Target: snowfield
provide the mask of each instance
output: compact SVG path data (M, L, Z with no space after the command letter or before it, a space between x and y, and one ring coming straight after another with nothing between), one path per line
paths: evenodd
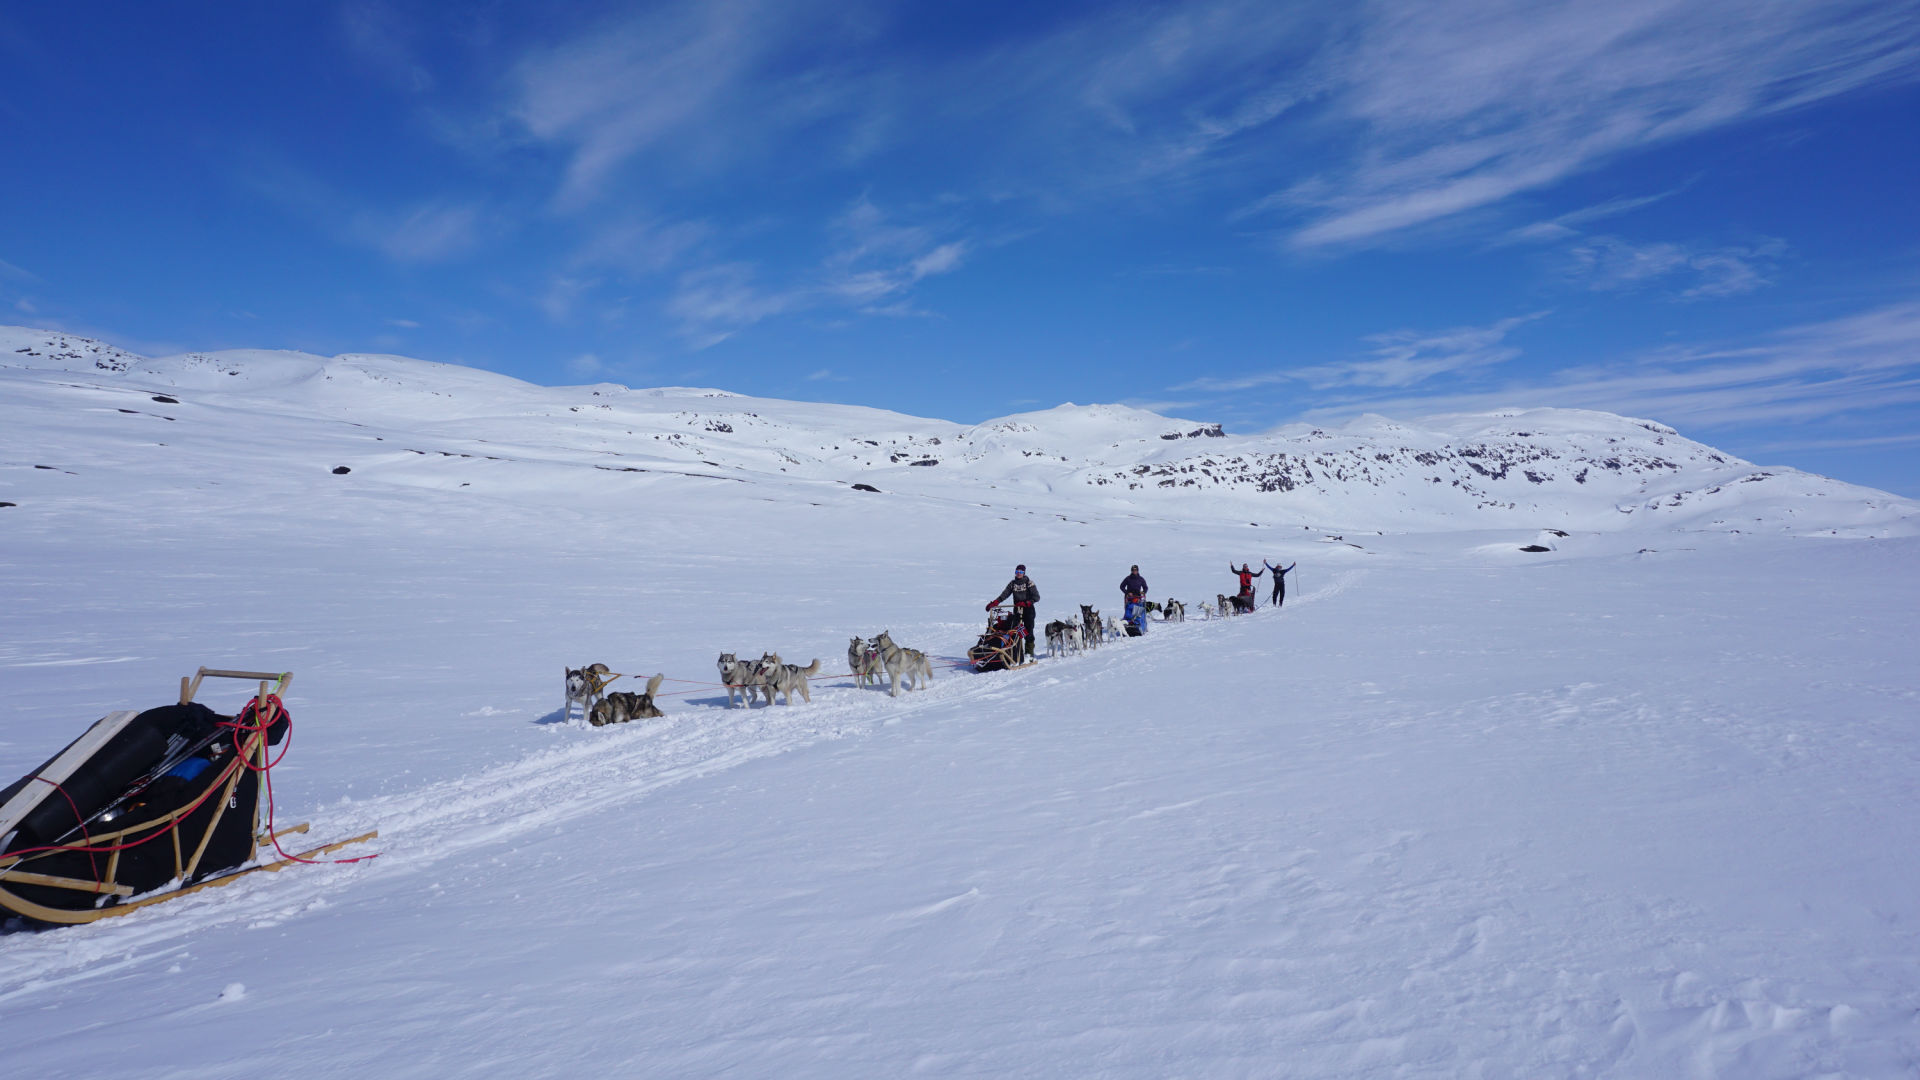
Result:
M1731 457L1650 421L1551 409L1245 436L1116 406L1071 406L971 425L694 389L554 388L403 358L247 352L150 359L70 336L3 328L0 367L0 781L22 775L108 710L162 705L198 665L292 670L293 749L274 777L281 822L310 821L315 842L379 829L378 860L265 874L88 927L0 932L0 1020L9 1071L24 1076L661 1076L1908 1077L1920 1072L1920 661L1920 506L1884 493ZM731 709L713 682L721 650L846 670L846 639L883 631L949 661L963 654L1016 561L1032 568L1044 622L1088 603L1112 613L1129 563L1191 617L1084 655L987 676L940 664L929 689L899 697L818 678L812 704ZM600 729L560 722L561 669L597 660L633 675L667 674L664 720ZM1227 563L1298 562L1283 609L1204 622L1198 606L1233 587ZM243 693L216 686L201 697L230 712Z

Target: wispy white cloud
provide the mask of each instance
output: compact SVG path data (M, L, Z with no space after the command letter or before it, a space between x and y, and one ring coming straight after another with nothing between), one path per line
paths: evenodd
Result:
M699 348L718 343L745 327L771 317L811 309L836 307L873 315L907 316L925 314L906 301L913 288L925 279L960 269L971 247L966 239L945 239L939 227L900 223L863 196L831 224L829 231L836 245L817 266L796 274L788 285L769 287L758 284L756 266L740 261L703 267L683 274L666 308L681 324L683 334Z
M373 69L401 88L417 93L430 90L436 85L433 75L417 56L408 42L408 25L392 8L375 0L357 0L343 5L339 10L340 24L349 49Z
M1505 340L1514 329L1545 316L1545 311L1506 319L1484 327L1459 327L1437 332L1395 331L1366 338L1371 347L1368 358L1277 370L1230 378L1201 378L1169 389L1231 392L1296 381L1321 390L1345 387L1402 389L1444 376L1492 367L1519 356L1520 350Z
M619 167L646 154L658 165L719 167L760 146L765 139L850 108L855 98L831 64L808 50L823 42L858 40L863 24L827 5L778 4L759 0L692 0L649 7L638 14L616 17L562 43L528 52L514 68L511 116L534 140L571 147L571 157L555 201L563 208L578 209L598 197Z
M1443 386L1431 393L1391 395L1356 392L1329 398L1303 414L1303 419L1322 420L1374 410L1392 415L1484 410L1514 405L1589 408L1655 418L1673 424L1709 428L1754 424L1808 423L1920 404L1920 300L1884 306L1843 318L1783 330L1744 345L1671 347L1616 362L1568 369L1539 378L1510 380L1499 385Z
M431 262L466 254L479 244L481 213L478 205L435 202L421 205L397 215L364 211L355 217L351 231L362 242L401 262Z
M1569 249L1569 276L1593 291L1625 291L1681 276L1684 286L1675 293L1681 299L1717 298L1742 294L1769 285L1776 261L1787 251L1784 242L1772 238L1752 245L1699 249L1668 242L1636 244L1614 236L1588 236Z
M1511 230L1497 243L1534 243L1553 242L1570 239L1581 235L1576 226L1629 213L1640 208L1660 202L1678 193L1681 187L1650 195L1612 199Z
M1346 164L1286 187L1259 203L1261 209L1288 209L1309 219L1291 238L1299 249L1361 243L1535 189L1634 150L1810 103L1874 84L1914 78L1920 67L1920 22L1905 5L1849 0L1817 4L1723 0L1618 0L1606 4L1497 0L1466 6L1409 1L1369 5L1361 10L1353 47L1333 62L1340 81L1329 108L1355 135Z

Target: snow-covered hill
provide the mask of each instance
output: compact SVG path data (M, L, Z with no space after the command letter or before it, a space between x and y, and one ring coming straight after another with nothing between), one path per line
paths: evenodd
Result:
M1254 519L1264 524L1383 531L1507 528L1617 531L1650 528L1868 536L1912 534L1920 508L1910 501L1786 468L1758 468L1649 421L1581 410L1538 409L1430 418L1407 425L1368 415L1336 430L1300 427L1252 437L1226 434L1218 424L1171 418L1118 405L1064 406L968 426L855 407L777 401L688 388L539 387L479 370L396 357L247 350L144 358L86 339L21 328L0 328L0 367L22 394L33 382L50 408L103 406L118 395L149 398L128 415L150 414L154 396L177 397L175 404L333 427L339 461L371 483L434 484L434 471L404 456L491 460L506 474L519 464L587 465L609 471L702 471L735 478L867 485L886 492L975 501L1015 500L1024 506L1090 507L1178 518ZM465 487L490 482L469 470L442 469Z
M3 330L0 379L0 783L25 773L106 711L164 704L195 665L292 671L293 744L275 776L279 821L310 821L314 841L379 829L376 861L265 874L90 926L44 933L0 926L0 1059L21 1076L669 1076L1906 1077L1920 1059L1920 872L1915 871L1920 550L1913 503L1788 470L1750 466L1641 420L1556 410L1244 436L1115 406L1070 406L973 425L691 389L555 388L404 358L241 352L149 359L63 335ZM895 699L841 677L848 637L884 631L941 659L960 655L1016 561L1032 568L1044 620L1114 603L1129 564L1197 615L1092 653L985 676L941 664L929 689ZM668 678L664 720L602 729L560 723L561 668L593 661ZM717 652L824 661L809 704L731 709L713 681ZM1198 604L1232 587L1228 562L1294 564L1284 608L1201 621Z

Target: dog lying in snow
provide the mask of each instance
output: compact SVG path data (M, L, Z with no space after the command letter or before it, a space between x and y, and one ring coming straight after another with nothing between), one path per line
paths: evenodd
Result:
M612 692L592 707L587 718L590 724L597 727L639 719L661 718L665 714L655 705L653 696L664 679L664 674L656 674L648 682L644 693Z

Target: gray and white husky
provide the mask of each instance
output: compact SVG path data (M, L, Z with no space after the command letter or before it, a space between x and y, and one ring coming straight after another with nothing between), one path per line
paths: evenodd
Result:
M1083 650L1083 637L1081 624L1074 620L1057 620L1047 624L1046 631L1050 657L1062 656L1070 652L1076 654Z
M1174 599L1170 598L1164 602L1162 610L1163 622L1184 622L1185 616L1185 604Z
M898 697L903 677L910 681L909 689L924 689L931 680L931 665L922 651L903 647L893 642L889 632L883 632L874 638L874 644L880 649L881 660L891 682L891 695Z
M871 682L877 685L881 680L883 667L878 646L870 644L863 638L854 637L849 640L848 655L850 670L855 676L859 687L864 687Z
M589 718L591 710L604 697L607 685L613 681L614 675L604 663L594 663L579 669L565 668L565 703L563 709L563 721L571 723L574 706L579 705L583 719Z
M657 674L648 681L646 689L643 693L613 692L595 704L589 712L587 718L590 724L597 727L639 719L661 718L665 714L655 705L654 696L664 679L664 674Z
M765 681L760 675L756 662L737 660L736 653L720 653L717 663L720 676L728 694L729 708L733 706L736 693L743 694L747 707L751 708L759 691L766 690ZM768 699L771 704L771 692L768 690Z
M756 665L758 672L764 681L769 705L773 702L776 693L785 695L785 703L790 707L792 694L797 688L806 703L810 703L810 691L808 679L819 672L820 660L816 658L808 667L784 663L777 653L766 653Z
M1099 612L1090 605L1082 604L1080 608L1082 615L1082 638L1086 647L1095 648L1101 643L1103 635L1103 624Z

